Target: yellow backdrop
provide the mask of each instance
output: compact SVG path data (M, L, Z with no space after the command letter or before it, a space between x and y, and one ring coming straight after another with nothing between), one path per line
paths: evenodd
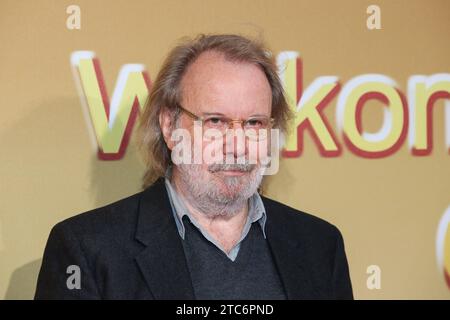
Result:
M431 110L433 150L423 155L412 154L406 137L393 152L378 158L365 157L352 151L337 128L336 117L338 100L348 83L359 75L380 74L394 80L410 106L407 87L413 75L450 74L450 0L399 1L311 1L288 0L167 1L76 1L81 19L76 21L77 9L68 8L75 1L10 1L0 0L0 299L32 298L44 247L51 227L60 220L119 199L140 190L143 169L132 138L122 159L106 161L98 158L94 129L77 87L76 76L70 60L72 52L83 50L95 52L101 68L108 96L111 101L121 66L135 62L144 65L150 81L154 79L166 54L179 38L204 33L236 33L264 37L275 55L287 51L297 52L302 60L303 92L319 77L334 76L339 79L339 91L322 111L342 148L338 155L324 155L310 131L305 130L302 154L282 158L280 172L267 180L266 195L294 207L319 216L337 225L344 235L355 297L370 299L450 298L450 286L445 281L443 268L450 258L448 221L442 219L450 203L450 157L445 132L450 130L450 111L449 100L438 99ZM361 114L364 131L377 132L383 122L383 107L375 100L368 100ZM371 29L375 18L368 7L375 2L379 6L379 29ZM374 275L378 277L379 288L372 288ZM78 23L80 28L70 29Z

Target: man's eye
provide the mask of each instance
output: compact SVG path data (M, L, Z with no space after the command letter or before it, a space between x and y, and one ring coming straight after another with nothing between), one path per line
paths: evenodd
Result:
M206 120L213 124L218 124L222 122L222 119L218 117L213 117L209 118Z
M205 120L205 124L208 126L219 126L223 125L224 121L222 118L218 117L211 117Z
M263 124L261 120L257 119L250 119L246 121L246 125L250 127L261 127Z

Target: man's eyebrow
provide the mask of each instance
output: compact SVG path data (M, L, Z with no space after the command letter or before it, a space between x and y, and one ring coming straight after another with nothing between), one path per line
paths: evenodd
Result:
M226 116L222 113L218 112L202 112L202 115L208 116L211 115L215 115Z
M223 116L229 118L229 117L222 113L218 112L202 112L202 115L207 116L215 115L219 116ZM257 117L267 117L267 115L265 114L253 114L248 117L248 118Z
M249 118L254 117L269 117L265 114L253 114L249 116Z

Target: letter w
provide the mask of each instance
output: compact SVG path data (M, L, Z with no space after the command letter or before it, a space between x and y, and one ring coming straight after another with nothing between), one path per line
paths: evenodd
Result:
M96 145L98 148L98 158L102 160L117 160L122 158L125 153L137 116L143 109L149 93L151 83L143 65L137 64L127 64L121 67L110 105L99 61L96 57L94 52L90 51L77 51L72 53L71 58L71 62L80 97L83 104L88 111L90 120L95 134Z

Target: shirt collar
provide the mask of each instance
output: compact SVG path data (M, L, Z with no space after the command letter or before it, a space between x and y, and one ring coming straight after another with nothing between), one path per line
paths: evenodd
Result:
M191 216L183 201L176 191L170 180L171 176L171 167L169 167L166 172L165 177L165 184L174 217L178 231L183 240L185 236L185 229L182 218L187 215L192 223L201 230L201 228ZM243 237L245 237L252 223L257 221L260 225L264 238L266 238L265 226L267 218L266 211L262 199L258 192L256 192L248 199L248 218L243 230Z

